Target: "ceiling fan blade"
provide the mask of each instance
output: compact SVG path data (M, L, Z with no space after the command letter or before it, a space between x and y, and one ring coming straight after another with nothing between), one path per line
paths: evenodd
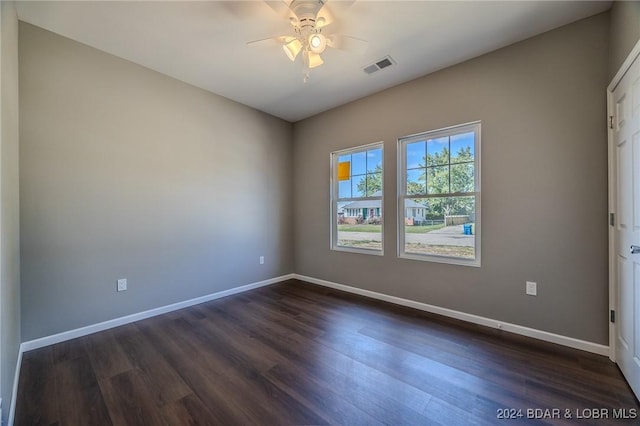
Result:
M355 0L324 0L324 4L329 3L331 8L335 14L340 16L350 8L357 1Z
M316 16L316 23L315 23L317 30L327 26L331 24L334 20L333 16L325 3L318 12Z
M277 36L273 37L251 41L247 42L247 45L251 47L266 47L281 46L287 44L297 38L293 36Z
M369 43L365 40L350 36L343 35L337 34L327 35L327 45L334 48L351 52L359 54L363 54L366 50Z

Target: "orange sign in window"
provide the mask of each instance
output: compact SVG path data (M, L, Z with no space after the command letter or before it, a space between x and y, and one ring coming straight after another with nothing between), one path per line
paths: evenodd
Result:
M337 177L339 181L349 180L350 176L350 162L348 161L346 162L342 162L338 163L338 175Z

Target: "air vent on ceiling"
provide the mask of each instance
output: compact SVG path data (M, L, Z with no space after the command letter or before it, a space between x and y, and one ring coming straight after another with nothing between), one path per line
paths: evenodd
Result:
M388 67L396 64L396 62L388 55L383 58L363 68L364 72L369 75Z

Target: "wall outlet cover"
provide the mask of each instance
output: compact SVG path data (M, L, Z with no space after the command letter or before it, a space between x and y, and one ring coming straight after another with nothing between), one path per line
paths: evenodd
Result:
M537 283L535 282L526 281L526 294L528 295L537 296Z
M127 290L127 279L118 279L117 282L117 290L118 292Z

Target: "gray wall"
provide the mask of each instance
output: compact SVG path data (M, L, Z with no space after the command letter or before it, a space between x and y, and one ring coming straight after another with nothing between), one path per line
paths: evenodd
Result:
M18 109L19 96L18 91L18 21L14 2L4 2L0 3L1 24L0 71L1 116L0 121L1 134L0 139L0 197L2 207L0 213L0 340L1 347L0 354L1 365L0 374L0 394L3 400L3 423L7 420L20 342L20 256L19 223L18 168L19 126Z
M622 64L632 49L640 38L640 1L615 1L610 11L611 16L610 35L609 77L610 81Z
M22 339L26 341L292 272L291 161L292 125L286 122L57 35L20 22L20 190L22 246ZM129 291L116 293L116 279L128 278ZM266 256L265 266L258 263L260 254Z
M294 159L295 269L297 273L603 344L608 344L607 309L607 144L604 89L607 83L608 12L578 22L382 92L294 124ZM401 136L482 119L482 268L478 268L400 259L396 258L396 139ZM382 140L385 144L385 257L329 251L329 155L331 151ZM525 296L525 280L538 281L538 297Z
M7 420L13 389L13 383L20 344L20 224L18 188L18 130L19 126L18 115L18 16L13 2L0 2L2 20L1 24L0 91L2 99L0 125L2 131L0 138L0 198L2 205L0 209L0 325L0 337L2 368L0 372L0 395L3 401L3 423Z

